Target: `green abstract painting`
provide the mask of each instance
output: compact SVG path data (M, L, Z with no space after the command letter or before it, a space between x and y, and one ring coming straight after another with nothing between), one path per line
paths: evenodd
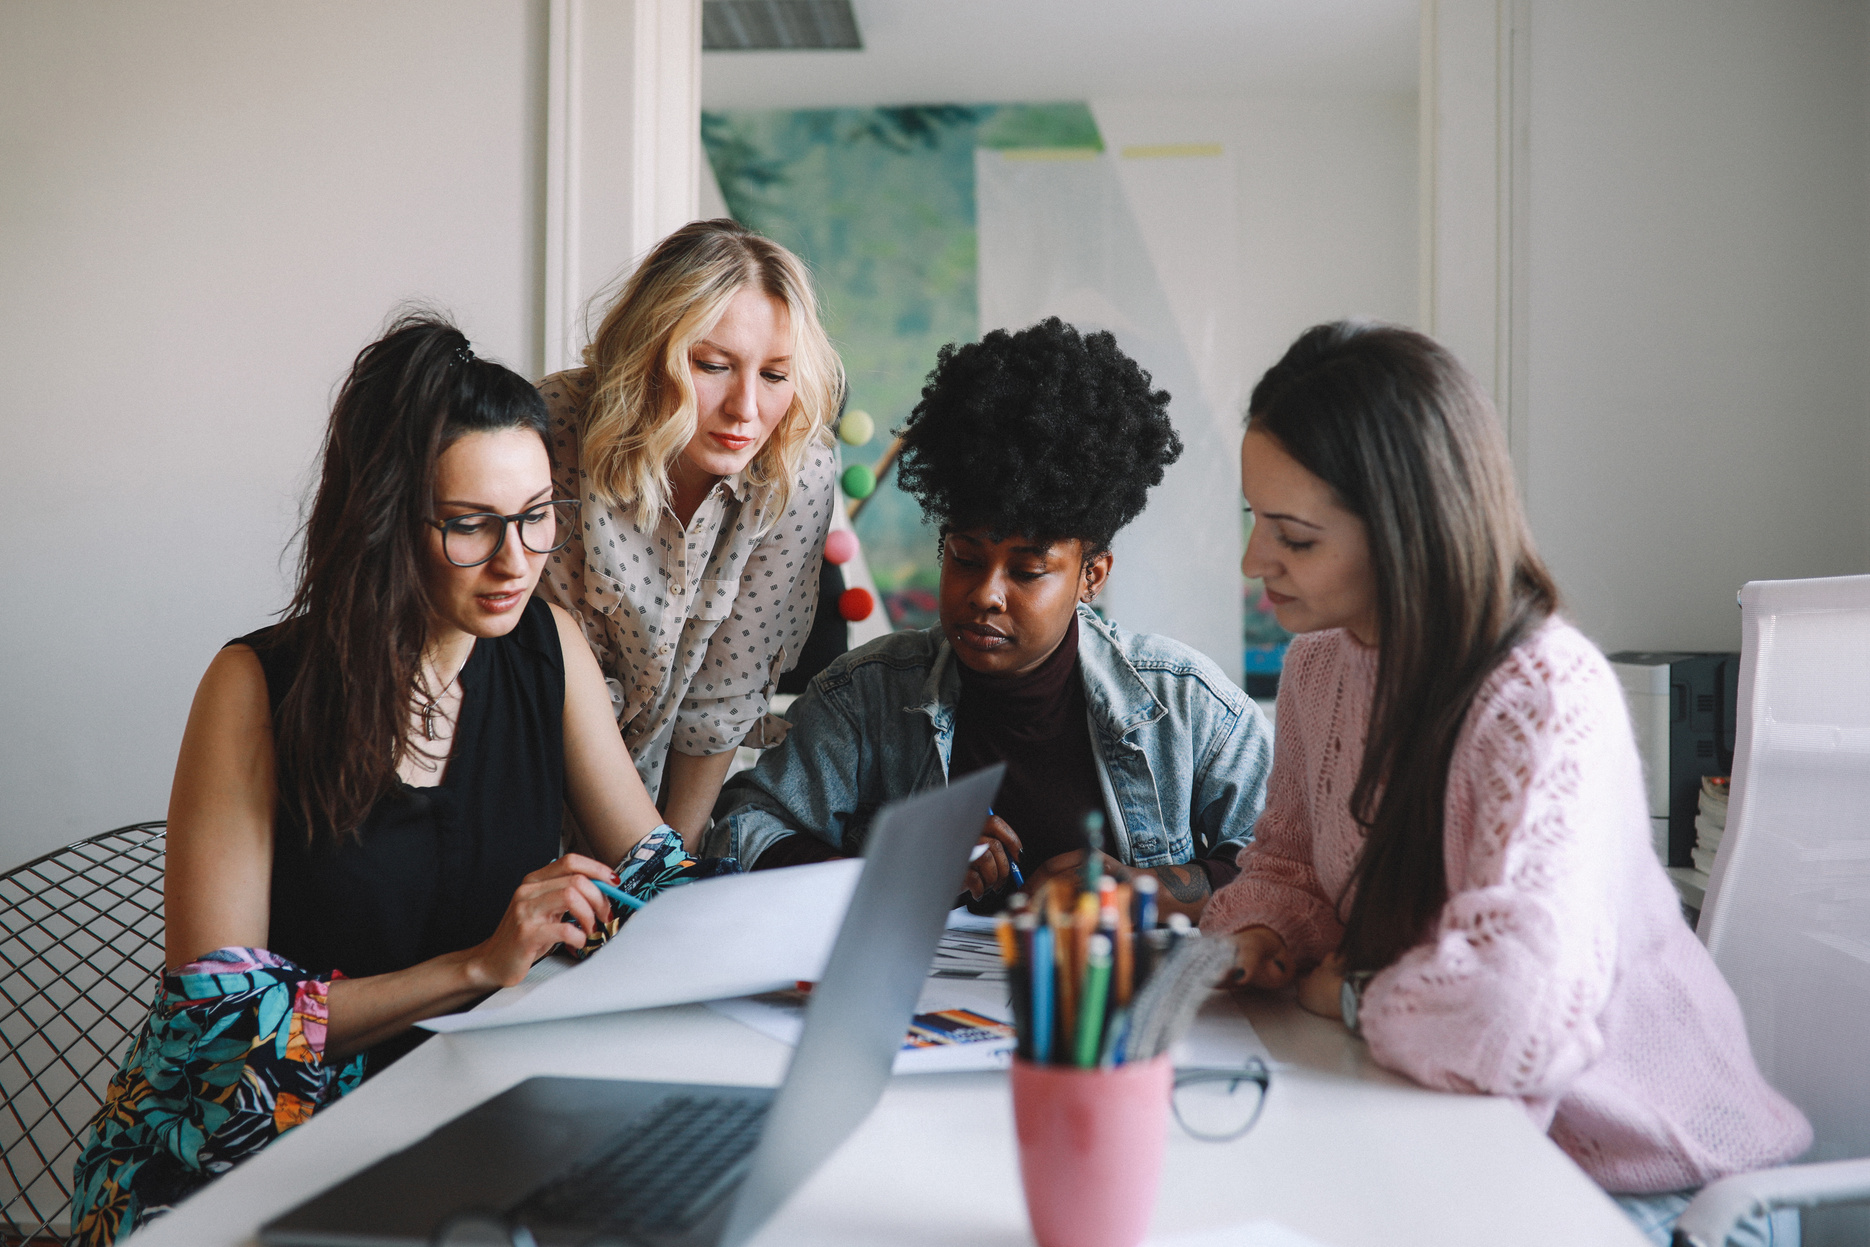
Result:
M850 383L848 409L870 412L878 432L866 446L844 448L846 463L875 464L914 405L941 346L978 338L974 149L1103 149L1095 122L1085 104L947 105L870 109L703 112L703 141L729 210L737 220L794 250L814 270L830 336L843 357ZM922 523L918 506L896 488L892 472L857 517L858 534L892 622L897 627L925 627L935 621L936 534Z

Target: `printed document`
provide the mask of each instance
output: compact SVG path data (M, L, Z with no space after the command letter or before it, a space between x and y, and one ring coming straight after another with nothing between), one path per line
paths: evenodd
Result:
M445 1033L744 996L820 979L864 864L857 858L782 869L718 877L681 886L658 895L625 923L616 937L587 960L561 972L532 978L521 989L504 992L477 1009L418 1022L419 1027Z

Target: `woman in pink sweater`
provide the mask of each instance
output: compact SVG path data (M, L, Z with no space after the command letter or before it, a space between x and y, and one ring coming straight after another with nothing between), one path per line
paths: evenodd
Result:
M1400 327L1344 322L1310 329L1255 387L1242 449L1243 490L1256 518L1244 563L1295 637L1286 660L1267 803L1236 880L1211 898L1201 928L1236 940L1235 984L1280 989L1297 977L1301 1004L1349 1024L1380 1063L1434 1089L1512 1096L1588 1174L1662 1234L1695 1188L1718 1176L1784 1162L1810 1145L1810 1128L1797 1109L1765 1083L1752 1059L1736 999L1680 914L1673 889L1653 854L1639 761L1618 684L1599 650L1557 614L1557 592L1530 539L1495 414L1472 375L1434 341Z

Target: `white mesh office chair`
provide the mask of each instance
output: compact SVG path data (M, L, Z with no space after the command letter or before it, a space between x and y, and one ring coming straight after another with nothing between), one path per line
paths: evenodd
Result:
M163 885L165 823L155 822L125 827L80 842L0 874L0 1244L53 1247L67 1239L73 1164L88 1123L99 1107L116 1064L145 1020L164 961Z
M1748 583L1742 591L1743 644L1734 775L1726 828L1697 930L1741 1002L1753 1051L1767 1079L1808 1115L1816 1135L1806 1163L1711 1182L1678 1221L1677 1246L1719 1247L1737 1217L1765 1207L1807 1208L1870 1199L1870 576ZM1830 1208L1805 1216L1803 1247L1870 1243L1870 1210Z

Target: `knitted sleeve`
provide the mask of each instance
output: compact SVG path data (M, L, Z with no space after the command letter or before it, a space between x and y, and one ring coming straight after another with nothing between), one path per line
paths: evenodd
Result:
M1550 624L1514 651L1484 686L1454 751L1449 777L1444 840L1451 895L1431 936L1369 982L1361 1011L1362 1027L1378 1062L1439 1089L1518 1096L1550 1111L1568 1085L1604 1048L1598 1022L1615 982L1619 853L1615 844L1632 764L1627 736L1614 730L1626 714L1611 672L1587 640L1563 624Z
M1201 928L1207 934L1229 934L1258 924L1278 932L1299 964L1316 961L1336 946L1342 928L1315 870L1312 827L1307 802L1306 717L1320 698L1328 695L1325 664L1316 660L1325 657L1303 636L1293 643L1277 699L1275 755L1268 780L1265 808L1254 827L1253 840L1238 854L1239 875L1213 894L1203 912Z

